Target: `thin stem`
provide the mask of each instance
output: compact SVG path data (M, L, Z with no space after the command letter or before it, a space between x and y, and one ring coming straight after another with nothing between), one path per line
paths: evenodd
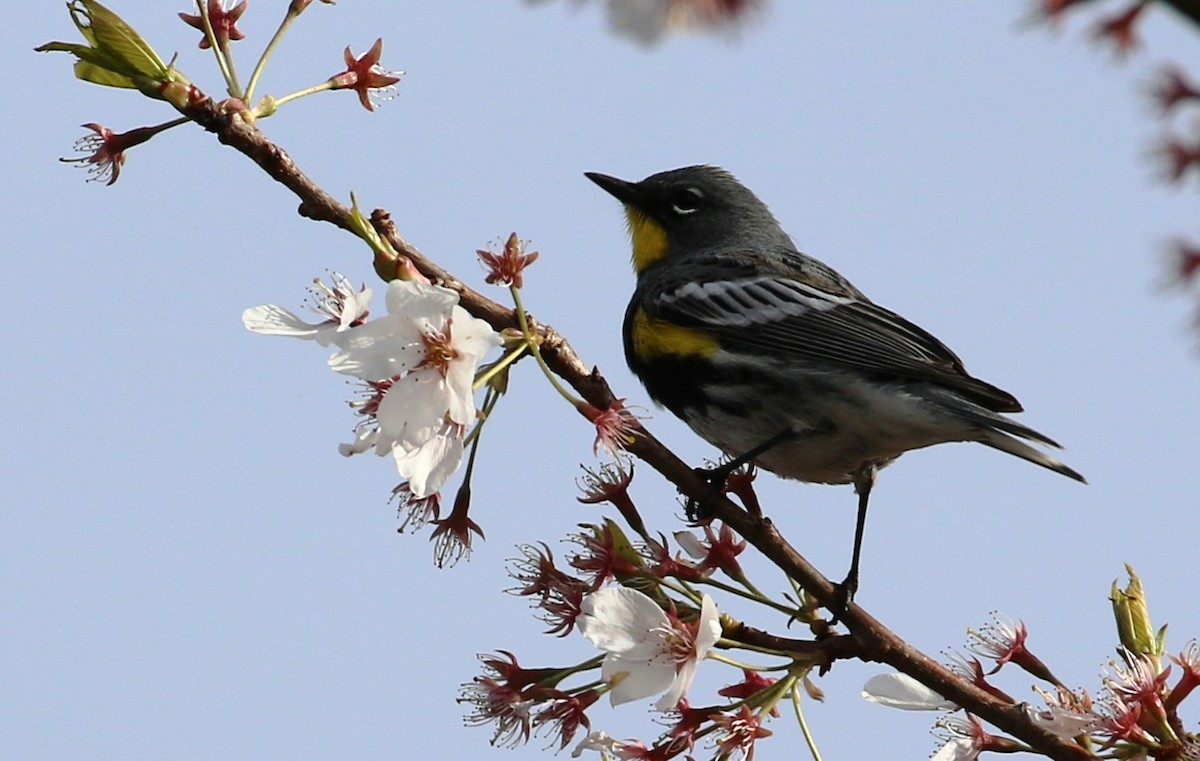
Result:
M759 671L768 670L761 667L753 666L721 654L710 651L706 656L706 658L730 665L748 671ZM722 639L720 642L726 643L731 646L735 646L739 644L731 641Z
M155 135L162 132L192 121L191 117L180 117L154 126L145 128Z
M714 587L723 591L770 607L791 617L796 617L797 613L796 609L778 603L766 597L756 590L752 592L743 590L736 587L710 578L697 582Z
M602 665L604 657L603 653L573 666L563 668L554 672L551 676L546 679L552 686L556 686L561 680L578 673L591 670ZM571 688L574 690L581 690L593 688L605 684L601 681L597 681L575 688Z
M490 388L484 402L484 418L474 426L470 434L464 441L464 446L470 444L470 449L465 467L463 480L459 490L465 490L469 493L471 480L477 451L484 423L487 419L487 414L495 404L496 393Z
M772 656L785 658L790 657L794 658L795 655L772 648L736 640L722 638L718 641L725 646L731 648L735 648Z
M228 43L222 46L222 57L227 62L230 80L230 84L229 93L231 97L242 99L244 103L244 98L236 70L235 62L229 51Z
M259 79L265 68L267 62L282 39L293 21L300 15L294 11L294 5L290 4L287 13L261 55L253 70L245 92L245 101L253 100L253 94Z
M240 98L240 87L238 86L236 74L233 70L231 61L228 56L228 51L226 47L219 44L210 20L206 0L195 0L208 42L216 58L226 84L228 93L231 97Z
M303 89L281 97L271 99L272 106L269 113L260 114L256 111L256 116L269 116L280 106L292 100L316 93L333 89L333 84L331 80L326 80L325 82Z
M521 343L513 348L510 352L504 355L484 372L477 376L473 384L473 390L477 390L488 382L500 372L520 358L529 348L529 343Z
M550 384L562 397L575 406L579 406L583 401L568 391L559 381L557 376L549 367L541 354L539 344L529 327L528 320L519 295L519 290L514 286L510 286L510 290L514 303L514 307L521 331L534 357Z
M487 394L485 396L483 406L481 409L481 418L464 439L464 446L471 445L472 449L466 474L469 479L470 472L474 459L474 446L480 436L484 424L488 420L493 409L501 394L494 389L489 387Z
M698 606L702 603L702 598L700 593L694 590L691 586L686 583L682 582L677 583L664 578L660 580L654 579L648 574L644 574L645 579L658 581L659 585L676 592L688 598L692 602Z
M792 682L791 689L791 696L794 709L797 720L814 761L822 761L821 755L814 738L806 722L801 705L801 698L799 690L799 680L797 679Z
M737 579L738 582L745 586L748 591L754 595L756 595L758 599L765 600L766 598L760 590L747 578L743 576L742 578ZM780 607L777 610L791 610Z

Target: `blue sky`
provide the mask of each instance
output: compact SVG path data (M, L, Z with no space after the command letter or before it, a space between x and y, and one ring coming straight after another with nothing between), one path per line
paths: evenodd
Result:
M390 209L405 237L474 286L483 286L474 251L516 229L542 256L527 274L525 304L606 374L618 394L651 410L650 428L693 463L715 454L666 412L654 409L622 360L618 327L633 281L619 206L582 176L592 170L634 179L681 164L716 163L734 172L770 205L801 248L837 268L874 299L929 329L958 352L971 372L1016 394L1028 409L1021 420L1065 444L1064 460L1090 478L1086 487L983 447L952 445L910 454L883 472L873 495L859 602L927 653L959 645L996 608L1028 623L1033 648L1070 684L1093 688L1115 642L1107 589L1128 561L1143 575L1157 622L1170 622L1174 650L1200 631L1190 527L1200 482L1195 344L1184 299L1156 289L1166 239L1195 233L1195 196L1161 187L1145 153L1162 128L1141 92L1164 60L1199 71L1194 34L1159 11L1147 18L1145 51L1124 65L1088 41L1082 17L1055 31L1021 26L1025 3L778 3L736 39L679 36L649 50L606 32L600 3L357 2L310 8L268 70L261 91L281 95L337 73L346 44L359 53L382 35L385 67L407 71L395 99L368 115L350 93L328 93L287 107L261 126L331 194ZM502 593L514 544L558 539L601 512L575 502L579 463L594 464L590 428L523 362L488 430L475 481L475 516L488 535L468 563L437 571L426 535L399 535L387 496L398 479L389 461L337 455L353 424L345 381L327 370L319 347L249 334L239 320L244 307L269 302L297 307L310 279L332 268L357 281L372 278L367 250L342 232L297 217L294 199L244 159L191 126L172 131L132 151L118 184L106 189L58 161L93 120L122 130L171 118L163 104L74 81L67 56L33 54L34 45L76 36L61 3L35 3L5 44L8 175L5 221L10 278L0 473L8 496L0 518L0 758L535 758L542 742L514 751L488 748L489 731L463 728L456 687L477 673L474 653L509 648L528 666L573 662L593 652L584 638L547 639L521 600ZM841 662L819 683L828 697L807 715L827 759L923 758L935 748L927 716L888 711L858 697L872 666ZM834 578L848 563L854 516L852 490L763 479L758 490L765 508L800 550ZM213 62L167 6L110 3L204 89L221 90ZM679 528L673 491L642 468L633 495L657 530ZM285 4L256 0L243 19L239 64L247 72ZM641 705L595 712L594 725L620 737L655 733ZM798 732L782 719L757 759L796 759ZM759 586L781 590L781 578L758 566ZM776 631L784 622L733 609ZM701 685L732 681L717 668ZM1003 682L1019 698L1028 681Z

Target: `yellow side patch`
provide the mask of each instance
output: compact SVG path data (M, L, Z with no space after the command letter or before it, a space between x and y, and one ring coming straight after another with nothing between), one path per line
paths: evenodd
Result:
M662 356L687 357L711 357L720 349L717 339L704 330L679 326L651 318L640 308L634 315L631 325L631 341L634 355L645 362Z
M668 244L666 232L659 224L636 208L627 205L625 209L632 246L632 258L635 272L639 274L666 255Z

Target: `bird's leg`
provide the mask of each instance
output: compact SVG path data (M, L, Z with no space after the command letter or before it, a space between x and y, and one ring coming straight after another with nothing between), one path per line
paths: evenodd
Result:
M855 490L858 496L858 506L855 535L850 569L845 579L838 587L838 599L833 610L835 618L845 613L853 599L859 585L859 566L870 492L874 483L877 469L874 463L866 463L852 474Z
M703 520L713 501L721 494L730 475L739 468L751 462L758 457L776 446L794 437L796 432L789 428L781 431L765 441L740 455L716 467L706 469L698 468L694 471L709 484L709 493L699 500L689 499L685 509L688 519L692 521Z

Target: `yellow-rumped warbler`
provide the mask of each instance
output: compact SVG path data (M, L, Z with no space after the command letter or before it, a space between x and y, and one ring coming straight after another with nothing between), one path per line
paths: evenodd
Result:
M907 451L945 442L974 440L1083 482L1081 474L1025 441L1056 447L1055 441L1001 414L1023 411L1018 401L1007 392L969 375L958 357L930 333L873 302L832 268L798 250L764 203L726 171L712 166L693 166L659 173L635 183L591 172L585 175L625 205L638 284L625 314L623 337L627 362L654 400L685 421L695 432L733 458L729 466L714 470L720 484L736 465L751 462L782 477L825 484L854 484L860 500L851 568L841 590L847 604L857 586L859 556L869 494L877 471Z

